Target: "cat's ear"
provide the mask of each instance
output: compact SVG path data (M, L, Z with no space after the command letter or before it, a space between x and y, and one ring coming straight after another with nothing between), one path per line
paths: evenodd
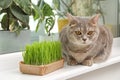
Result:
M91 18L90 23L93 23L91 24L96 25L98 22L100 15L101 14L97 14Z
M77 25L77 21L75 17L69 13L66 14L66 15L68 19L69 23L69 25L73 27Z
M70 22L74 20L74 17L69 13L66 14L66 15L68 19L69 23Z

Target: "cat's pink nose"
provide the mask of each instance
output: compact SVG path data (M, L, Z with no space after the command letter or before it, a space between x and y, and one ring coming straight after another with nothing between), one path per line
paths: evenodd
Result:
M88 39L84 38L83 37L83 41L86 41Z

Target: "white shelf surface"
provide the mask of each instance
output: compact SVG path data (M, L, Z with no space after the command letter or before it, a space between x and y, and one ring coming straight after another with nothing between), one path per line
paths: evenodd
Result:
M108 60L105 62L97 64L95 64L92 66L91 67L79 65L73 66L69 66L65 64L64 68L58 70L49 74L42 76L34 75L22 74L19 70L19 61L23 60L22 59L22 53L20 52L13 53L2 55L0 55L0 80L64 80L80 75L94 70L105 67L111 65L116 64L114 63L119 63L120 61L120 46L119 42L120 44L120 39L118 38L116 39L114 39L114 44L112 49L112 53Z

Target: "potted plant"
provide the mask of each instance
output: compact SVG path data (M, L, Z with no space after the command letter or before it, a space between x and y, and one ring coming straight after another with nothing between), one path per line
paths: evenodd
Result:
M55 23L55 15L52 7L47 3L43 0L38 0L38 1L37 5L32 5L35 7L34 16L34 20L37 20L38 22L36 28L37 35L37 39L38 39L40 40L39 41L43 40L41 41L49 39L50 40L55 36L57 35L51 34L51 30L52 30ZM38 38L38 35L40 37Z
M0 1L0 14L1 18L0 22L2 30L0 32L0 53L6 53L11 52L18 51L22 49L23 49L26 44L30 43L30 32L29 28L30 30L29 23L29 17L32 13L32 9L33 9L31 5L31 1L29 0L3 0L5 1L1 0Z
M1 11L0 9L0 14L4 14L2 16L1 22L1 26L4 31L9 31L18 33L22 30L26 28L28 29L30 28L28 24L29 20L29 15L31 15L32 11L31 3L30 0L22 1L24 0L8 0L10 1L6 0L2 1L4 0L0 0L0 5Z
M31 45L26 46L26 48L24 52L23 53L23 61L20 62L19 67L20 65L20 70L22 73L29 74L40 75L44 75L51 72L63 67L64 63L64 60L62 59L61 50L61 45L59 41L45 41L41 42L36 42Z
M101 5L101 1L106 1L104 0L88 0L90 1L84 0L65 0L67 1L63 0L53 0L53 2L54 8L60 18L61 16L62 18L63 19L59 18L58 19L58 26L59 32L61 30L63 26L65 26L68 22L68 21L66 17L66 13L69 13L76 16L81 16L85 17L88 16L86 17L92 16L97 13L98 15L98 13L101 14L103 21L102 19L103 23L104 24L105 24L105 20L103 12Z
M55 23L55 15L53 11L52 7L43 0L39 0L37 6L36 5L32 5L34 6L36 10L34 12L35 16L34 17L35 20L39 20L38 21L36 29L36 33L37 32L39 27L40 27L43 22L45 24L41 26L44 26L46 32L48 36L50 36L51 30L52 30Z
M0 51L1 49L0 53L6 53L10 52L19 51L19 50L24 49L25 45L29 43L30 43L30 32L29 28L30 30L29 23L29 16L33 16L34 20L38 20L38 25L37 23L36 32L38 29L40 25L41 27L41 22L42 23L45 22L45 25L42 25L42 26L46 28L45 29L48 35L50 36L50 32L54 25L55 21L55 17L51 7L43 0L38 0L38 1L37 5L34 4L30 1L32 0L8 0L10 1L6 0L0 0L0 15L2 19L0 20L1 26L3 30L0 31L0 37L2 37L0 41Z

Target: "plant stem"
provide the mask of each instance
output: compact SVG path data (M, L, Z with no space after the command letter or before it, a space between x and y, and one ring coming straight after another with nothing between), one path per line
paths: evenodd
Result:
M7 27L6 25L8 32L9 30L10 18L9 7L7 10Z
M100 9L99 8L99 12L101 15L103 20L103 24L105 24L105 19L102 9L101 5L100 0L98 0L97 5L98 5Z
M73 16L74 14L71 9L70 7L72 6L73 2L70 3L70 5L68 5L62 0L61 1L67 8L68 12L72 14Z

